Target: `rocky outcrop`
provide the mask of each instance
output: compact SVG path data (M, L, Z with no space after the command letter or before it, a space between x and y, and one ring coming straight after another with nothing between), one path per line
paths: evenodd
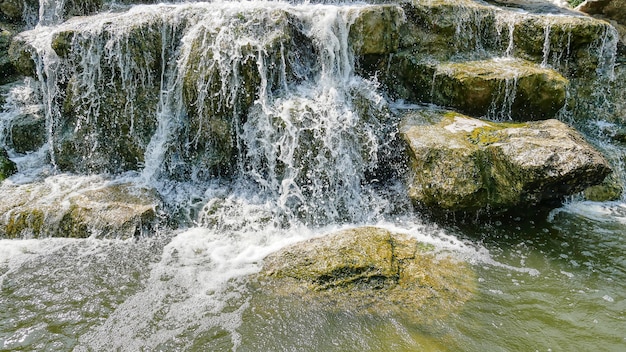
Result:
M45 237L63 237L84 238L92 236L114 238L126 238L151 233L159 224L159 209L161 202L157 194L152 190L127 184L107 184L104 180L95 179L87 180L83 178L79 180L68 176L59 176L53 180L49 178L46 182L21 185L3 183L0 187L3 200L0 204L0 238Z
M471 297L475 284L474 273L463 263L437 254L433 247L419 242L407 235L394 233L380 228L366 227L342 231L296 244L285 248L265 258L263 268L258 278L262 283L262 289L277 295L295 296L307 301L331 301L336 309L349 309L356 312L383 314L387 312L421 312L413 316L438 318L448 315Z
M407 113L402 124L401 133L408 146L411 163L409 195L418 205L437 210L471 212L486 210L495 213L516 209L532 207L547 202L557 202L567 195L582 191L587 187L602 182L611 171L603 156L586 142L575 130L556 120L550 120L517 124L490 122L471 118L454 112L438 110L423 110Z

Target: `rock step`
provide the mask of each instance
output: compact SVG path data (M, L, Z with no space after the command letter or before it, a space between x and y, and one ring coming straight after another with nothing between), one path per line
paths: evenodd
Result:
M410 54L407 56L399 55L397 65L392 65L398 69L397 77L404 95L421 102L453 107L465 113L476 116L487 116L494 119L524 121L553 118L565 103L567 89L569 84L568 80L554 70L520 59L500 58L485 60L454 62L440 62L429 60L415 61Z
M471 118L455 112L437 109L426 109L407 112L402 121L401 134L408 146L411 162L409 184L409 196L419 206L446 212L471 212L489 210L492 214L517 209L534 207L542 203L559 201L566 196L582 191L587 187L601 183L611 171L607 162L601 154L585 141L577 131L556 120L536 121L524 123L497 123Z
M152 190L135 186L131 184L108 184L104 181L93 177L89 179L66 176L60 176L52 180L39 183L20 185L4 182L0 187L2 198L0 205L0 238L22 238L63 237L84 238L92 236L103 237L127 238L153 232L159 223L158 209L162 206L158 195Z

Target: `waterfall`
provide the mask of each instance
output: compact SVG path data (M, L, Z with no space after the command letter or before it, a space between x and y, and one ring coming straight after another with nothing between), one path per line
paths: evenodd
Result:
M284 3L219 3L136 6L125 12L102 14L96 17L72 19L52 27L40 26L22 35L23 40L36 49L36 72L43 91L50 159L61 170L91 173L136 171L143 183L151 185L172 182L202 183L212 179L228 179L244 188L254 187L257 196L272 203L277 217L297 218L307 223L326 223L330 221L363 221L380 211L371 205L376 193L369 185L375 177L383 149L389 148L393 128L384 124L390 117L385 100L378 91L378 84L355 74L353 53L349 43L349 29L363 5L344 6L322 5L291 5ZM376 203L383 207L387 203L379 199Z

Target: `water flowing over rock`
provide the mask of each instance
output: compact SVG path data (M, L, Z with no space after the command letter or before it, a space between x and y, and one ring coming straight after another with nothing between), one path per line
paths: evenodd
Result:
M432 103L455 108L465 113L495 120L535 120L553 118L577 122L595 118L597 112L618 114L600 106L612 103L616 57L616 31L609 24L572 11L555 13L529 9L522 11L469 0L459 1L416 1L393 4L297 5L287 3L223 2L123 6L119 2L91 1L80 4L72 1L40 3L38 25L15 36L8 50L13 71L28 77L22 85L30 87L38 103L12 103L12 112L2 116L2 137L5 148L23 171L47 164L53 171L81 174L135 174L138 184L158 184L159 191L173 209L205 200L202 189L212 182L228 184L274 206L277 225L292 221L323 225L334 222L366 222L396 209L409 207L405 192L399 191L405 165L398 134L399 117L394 111L395 102ZM194 218L203 205L194 205L189 211L189 221L201 221ZM79 17L103 9L114 11Z
M418 311L423 319L441 318L456 310L471 297L475 280L473 273L465 265L445 256L438 256L433 247L421 243L407 235L394 233L376 227L365 227L338 232L287 247L267 257L259 277L263 290L278 295L301 297L304 301L315 300L328 301L329 309L344 309L381 314L391 311Z
M437 63L431 61L415 62L413 56L399 56L391 74L406 87L411 89L403 95L417 101L430 101L442 106L450 106L475 116L488 116L497 120L535 120L553 118L565 104L569 81L555 71L525 61L509 59Z
M467 211L488 210L494 213L504 211L534 207L544 202L558 201L567 195L582 191L586 187L600 183L612 170L602 155L591 146L575 130L556 120L550 120L518 124L496 123L475 119L454 112L438 110L423 110L406 113L401 128L402 137L408 144L412 170L410 174L409 195L418 204L446 211Z
M48 237L64 237L85 238L90 236L124 238L152 233L159 227L159 209L162 202L153 190L138 187L128 184L108 184L99 178L92 178L88 180L68 176L42 182L20 185L4 182L0 187L3 200L0 206L0 238L10 238L29 237L33 238Z

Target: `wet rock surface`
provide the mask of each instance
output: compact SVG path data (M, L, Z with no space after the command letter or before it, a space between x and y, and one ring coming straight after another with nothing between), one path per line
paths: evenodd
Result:
M159 209L162 203L156 193L152 190L127 184L107 184L99 180L91 180L95 185L76 180L69 176L54 181L17 185L4 181L0 186L3 200L0 204L0 238L24 238L63 237L84 238L92 236L103 238L126 238L151 233L159 226Z
M397 64L392 65L397 72L393 73L407 88L406 96L413 96L415 100L433 103L442 106L451 106L474 116L488 116L495 119L524 121L551 118L564 106L569 82L557 72L523 60L509 59L450 62L439 63L428 60L417 62L411 57L399 55Z
M421 243L407 235L394 233L380 228L364 227L342 231L289 246L267 257L262 270L257 278L262 284L261 289L267 293L280 296L297 297L310 302L328 302L328 309L344 309L381 314L388 312L406 311L419 312L424 319L443 317L458 309L471 297L475 284L474 274L466 264L455 260L435 251L434 247Z
M9 177L17 172L17 168L15 163L9 159L9 156L5 149L0 149L0 181L1 181Z

